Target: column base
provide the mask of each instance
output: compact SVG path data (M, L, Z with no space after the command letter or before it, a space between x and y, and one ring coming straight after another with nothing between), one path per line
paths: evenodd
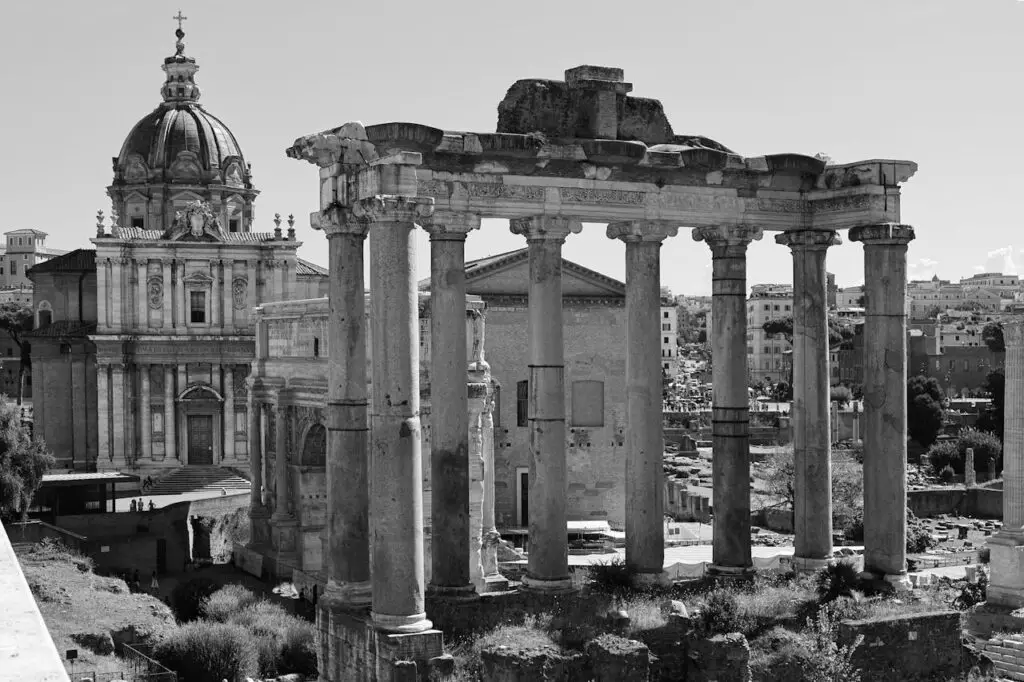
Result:
M709 565L706 572L708 577L725 580L751 580L755 574L755 570L752 566L748 567L737 567L713 565Z
M412 634L424 632L433 629L433 624L427 617L425 612L406 616L400 616L376 613L371 611L370 615L373 628L378 631L395 634Z
M507 591L509 590L509 580L500 574L494 574L485 576L474 580L477 592L479 594Z
M479 596L476 586L471 584L462 586L439 586L431 584L427 588L426 596L429 598L449 602L467 602L479 600Z
M635 573L630 575L630 582L632 587L641 589L645 588L660 587L667 587L672 585L672 581L664 570L657 572L645 572Z
M887 574L881 577L883 580L888 583L893 585L897 592L905 592L913 590L913 586L906 572L898 574Z
M802 574L816 573L823 569L836 561L830 559L803 557L794 556L792 559L792 565L795 572Z
M990 575L986 599L988 603L998 606L1010 607L1014 609L1024 607L1024 534L1000 531L988 540L987 545L990 549Z
M371 581L346 583L334 581L329 581L320 600L323 605L328 608L338 608L346 610L362 610L370 606L372 602Z
M556 579L543 579L537 578L527 575L522 579L521 588L526 591L545 594L568 594L575 591L571 577Z

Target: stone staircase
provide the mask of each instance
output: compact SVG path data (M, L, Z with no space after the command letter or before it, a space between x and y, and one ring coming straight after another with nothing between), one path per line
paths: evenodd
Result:
M151 490L141 493L145 495L167 495L206 491L219 492L223 489L229 494L241 492L249 492L251 488L250 482L230 469L212 466L184 466L160 478Z
M983 645L981 653L993 662L993 677L1002 680L1015 680L1024 681L1024 635L1020 634L993 637L986 642L982 641Z

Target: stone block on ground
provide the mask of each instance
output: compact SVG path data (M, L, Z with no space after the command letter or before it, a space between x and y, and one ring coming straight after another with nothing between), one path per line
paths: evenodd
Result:
M640 642L613 635L602 635L588 643L586 650L594 682L647 682L650 675L650 657L648 647Z
M553 645L526 646L521 648L502 645L494 645L483 649L480 654L483 670L483 678L489 682L551 682L574 679L576 675L582 675L585 667L585 658L580 654L565 654Z
M741 633L724 634L705 639L692 640L689 644L686 681L691 682L750 682L751 676L749 661L750 655L748 642Z

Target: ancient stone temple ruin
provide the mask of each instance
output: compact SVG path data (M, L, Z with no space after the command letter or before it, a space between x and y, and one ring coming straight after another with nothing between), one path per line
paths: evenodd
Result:
M583 66L567 70L564 81L524 80L514 83L499 106L497 132L454 132L415 123L349 124L298 139L287 154L318 165L321 208L310 220L326 233L330 252L329 377L327 392L327 588L319 609L324 680L387 679L396 660L416 661L423 676L427 659L441 653L441 636L426 615L426 599L473 599L475 591L468 571L471 548L468 481L464 245L483 217L506 219L527 244L530 265L528 418L531 430L529 560L521 590L554 595L572 590L567 561L565 396L561 318L561 248L566 239L594 238L597 229L625 244L627 430L624 468L626 561L642 583L662 580L664 559L659 321L660 245L686 228L712 251L714 575L739 576L751 572L749 460L745 306L747 245L769 231L792 252L794 276L794 434L796 465L796 565L805 570L821 566L831 554L829 388L825 257L841 231L864 244L866 292L865 357L865 568L893 581L905 581L906 340L905 323L906 250L914 229L900 223L900 186L917 170L910 161L872 160L837 165L798 153L745 157L706 137L675 134L658 100L631 97L621 69ZM427 229L431 245L431 451L422 453L413 229ZM434 561L429 589L424 580L422 473L424 453L430 462ZM372 313L367 331L362 272L368 235ZM366 343L374 348L372 397L366 392Z

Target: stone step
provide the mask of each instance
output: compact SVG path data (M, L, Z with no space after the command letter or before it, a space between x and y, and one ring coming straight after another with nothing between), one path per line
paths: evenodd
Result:
M221 490L236 491L248 491L252 488L250 482L228 469L219 467L205 467L187 466L173 471L159 479L151 490L143 493L152 495L173 494L200 491L217 491Z

